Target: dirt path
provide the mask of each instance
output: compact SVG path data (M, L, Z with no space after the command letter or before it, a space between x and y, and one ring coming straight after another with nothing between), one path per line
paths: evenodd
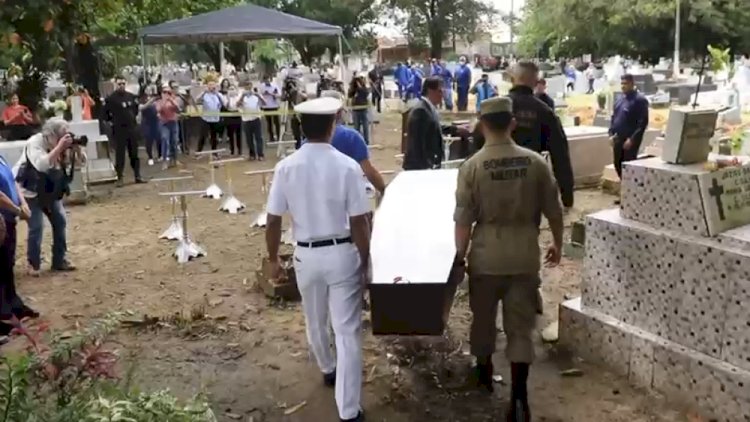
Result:
M143 186L129 185L122 189L99 188L95 200L87 206L69 208L68 232L70 256L80 269L77 273L58 275L45 273L38 280L25 275L25 226L20 225L17 273L21 293L57 328L66 330L112 311L126 312L134 316L207 313L205 321L186 323L179 318L157 327L121 330L116 337L123 357L133 364L134 376L142 388L169 388L184 397L205 391L221 421L337 421L332 391L322 387L320 374L309 361L300 306L272 303L254 288L254 273L265 251L261 229L249 229L250 213L232 216L217 212L218 201L195 198L190 201L190 226L194 239L208 250L208 256L180 267L170 256L175 244L156 240L169 223L169 203L155 194L168 188L153 183ZM375 338L366 330L364 405L370 421L498 421L509 387L498 388L492 398L465 387L471 361L468 355L468 326L471 317L466 296L462 293L453 308L448 334L443 338ZM586 372L582 378L561 378L558 371L569 366L551 347L539 345L540 358L532 373L532 404L537 421L590 421L594 422L683 421L685 416L668 408L658 399L633 390L601 370L575 363ZM562 266L544 272L545 316L540 328L555 318L557 305L564 297L577 295L580 262L564 259ZM373 150L375 165L381 169L394 169L399 137L397 116L391 115L375 129L373 138L384 147ZM241 175L244 170L272 167L272 162L241 163L233 168L236 195L252 210L258 210L264 202L259 179ZM571 221L586 212L610 206L612 199L594 191L577 192L577 209L566 218ZM209 182L205 162L188 161L188 169L195 171L196 179L184 187L205 188ZM510 373L502 355L496 354L496 368L508 380ZM50 229L46 227L44 252L48 260ZM284 412L305 401L305 405L288 416ZM151 176L161 175L153 166L146 171Z

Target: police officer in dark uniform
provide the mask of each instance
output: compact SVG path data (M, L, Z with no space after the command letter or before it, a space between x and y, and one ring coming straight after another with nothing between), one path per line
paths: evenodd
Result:
M515 65L513 73L513 88L508 92L513 104L514 114L517 124L512 134L513 140L519 145L537 152L548 151L552 162L553 171L560 189L562 202L565 207L572 207L574 198L573 192L574 181L567 139L561 124L554 112L550 107L533 94L538 78L539 69L536 64L529 62L521 62Z
M123 175L126 149L134 173L135 183L143 183L147 182L140 176L140 165L138 155L138 145L139 133L136 119L139 104L135 95L126 90L126 80L119 76L115 81L117 86L115 91L105 101L105 117L112 122L112 129L115 146L115 168L117 176L117 186L121 187L123 183Z

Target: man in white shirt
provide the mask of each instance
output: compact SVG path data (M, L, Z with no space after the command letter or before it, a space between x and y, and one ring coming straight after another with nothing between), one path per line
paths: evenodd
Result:
M280 119L278 114L275 113L279 111L279 96L281 95L281 91L277 85L270 80L270 76L265 75L261 84L260 92L266 103L260 108L264 111L274 113L266 116L266 120L269 134L269 142L274 143L276 140L274 133L275 130L276 135L280 136Z
M257 94L257 88L253 88L252 83L248 82L242 95L236 106L242 111L242 128L244 132L249 152L248 160L257 160L264 161L264 146L262 138L262 130L260 116L260 109L261 105L265 104L265 100Z
M363 422L365 417L360 405L362 378L362 354L361 323L362 301L369 259L369 226L367 217L370 207L362 170L357 163L334 148L329 142L334 131L336 114L343 105L341 101L331 98L319 98L296 105L295 110L300 116L302 129L308 140L298 151L278 163L275 169L266 209L268 213L266 241L274 278L281 276L281 265L278 254L281 235L281 216L287 212L291 215L295 240L294 268L305 314L308 342L323 374L325 386L335 386L335 396L340 419L344 421ZM330 347L331 341L328 328L329 314L335 335L336 361Z
M216 150L219 137L223 131L220 114L223 107L226 106L226 99L221 93L217 91L217 86L215 81L212 80L207 82L207 90L199 97L199 102L202 106L203 113L202 118L204 125L199 142L197 151L202 151L205 143L206 137L210 135L211 149Z

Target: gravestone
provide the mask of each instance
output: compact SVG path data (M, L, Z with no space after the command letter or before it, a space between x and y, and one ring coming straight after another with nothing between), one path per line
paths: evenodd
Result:
M711 149L710 142L715 130L717 115L717 111L713 109L693 109L689 107L677 107L670 110L669 116L665 133L665 140L662 146L662 158L669 163L683 164L700 163L705 161Z
M586 248L582 273L581 297L564 303L560 306L560 343L588 361L604 365L636 386L658 391L669 399L700 409L707 417L722 421L745 421L750 413L750 331L747 313L750 302L750 158L744 157L742 166L710 172L702 164L682 165L668 164L657 158L626 162L623 167L622 208L601 211L586 217Z
M651 95L657 93L657 88L652 74L648 73L642 74L634 74L633 76L634 82L639 91L645 95Z
M563 128L568 140L569 152L575 184L577 186L599 185L605 167L613 163L613 156L607 127L593 126L568 126ZM641 150L652 143L658 134L657 130L647 128L641 146Z

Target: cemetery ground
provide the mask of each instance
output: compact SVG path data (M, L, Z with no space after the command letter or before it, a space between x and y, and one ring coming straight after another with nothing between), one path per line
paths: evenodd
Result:
M243 171L272 167L273 162L242 162L232 167L235 194L249 207L243 215L229 215L217 211L220 202L196 197L189 199L189 228L194 240L206 248L208 255L181 266L170 256L176 244L156 239L169 223L170 203L156 193L168 187L153 183L114 190L108 186L94 189L94 198L85 206L69 207L68 233L69 253L79 271L66 274L43 273L41 278L30 278L25 272L25 224L20 224L17 269L20 292L58 332L72 332L112 312L122 312L126 321L115 333L108 346L120 353L119 373L132 372L136 386L144 390L169 389L183 399L204 392L219 421L337 421L332 389L323 388L320 373L309 359L300 304L268 300L256 287L255 272L265 251L263 230L249 227L252 213L262 207L266 196L260 192L261 178L242 175ZM468 329L471 320L467 292L463 285L453 307L446 336L439 338L410 338L372 337L369 327L369 314L365 313L363 403L370 421L497 421L509 396L509 386L502 382L491 396L469 388L470 365ZM651 421L685 421L691 410L665 403L660 397L628 387L627 381L568 356L539 340L538 357L530 378L531 399L536 421L646 422ZM567 297L577 296L581 261L565 257L559 267L543 270L544 315L539 324L540 329L556 319L557 305ZM374 130L374 165L381 170L394 169L400 139L398 114L386 114ZM587 213L612 206L613 198L595 189L576 191L576 208L566 216L566 237L571 223ZM182 187L202 189L210 183L205 161L185 160L185 169L193 171L196 178ZM500 331L495 367L507 382L510 378L508 363L502 354L504 338ZM563 377L560 372L574 368L582 370L579 377ZM46 226L44 253L49 260L50 226ZM162 177L156 166L145 168L147 176ZM550 242L549 230L543 229L542 244ZM16 339L6 350L10 354L21 341ZM217 178L223 186L223 171Z

